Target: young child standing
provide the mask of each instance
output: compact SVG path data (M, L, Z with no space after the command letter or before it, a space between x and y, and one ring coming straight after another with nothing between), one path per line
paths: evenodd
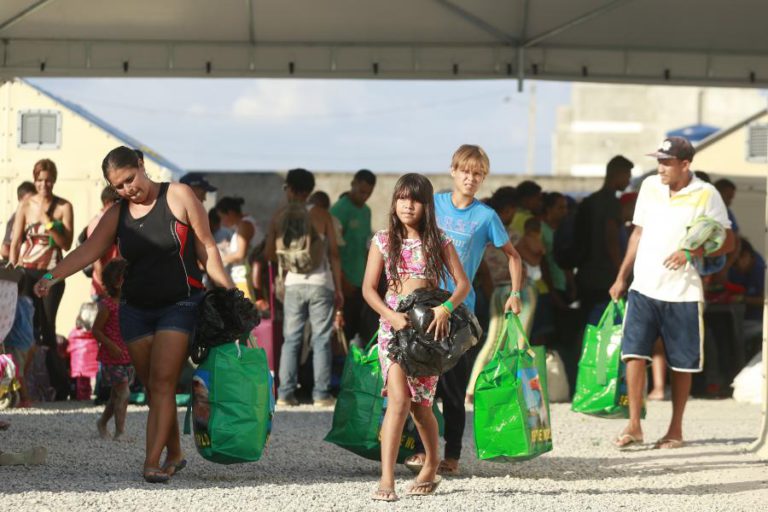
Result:
M462 145L455 152L451 160L450 174L453 184L451 191L437 194L434 199L437 224L451 239L463 268L470 282L474 280L485 250L500 249L507 258L511 284L507 292L508 296L499 298L504 310L519 314L521 310L521 296L522 269L520 256L515 249L497 213L491 208L474 198L490 171L489 158L483 149L475 145ZM442 400L445 423L444 436L445 440L444 459L439 463L438 474L452 476L459 475L459 463L466 420L465 401L471 370L469 358L466 353L451 370L440 376L437 393ZM417 453L406 460L404 465L414 472L420 471L425 457L424 452L417 444ZM474 313L475 291L471 289L464 303ZM450 278L442 285L449 291L456 290L455 285Z
M103 270L102 277L106 293L100 302L97 316L93 326L93 333L99 344L98 359L102 366L102 376L105 384L111 387L110 397L100 418L97 422L97 427L100 437L105 439L109 437L107 422L114 416L115 420L115 430L114 439L118 440L124 435L126 414L129 396L129 388L135 373L127 348L120 334L119 323L119 299L127 262L121 259L116 259L109 262Z
M364 299L380 316L380 326L378 338L379 357L384 383L383 396L388 396L388 403L381 430L381 479L372 499L383 501L394 501L398 499L395 489L394 470L401 436L407 416L411 413L425 447L425 460L420 472L407 490L408 495L432 495L440 482L440 477L436 475L439 459L438 452L438 424L431 409L439 376L409 377L399 365L388 358L388 346L394 337L393 332L405 328L408 323L406 314L395 311L400 299L420 288L434 288L449 275L456 284L452 295L444 304L433 308L434 318L428 329L437 339L447 335L450 311L465 299L471 288L451 240L437 227L432 185L426 177L418 174L406 174L398 180L393 194L389 216L389 228L376 233L373 238L373 247L369 252L362 288ZM385 271L388 286L384 302L376 290L382 270Z

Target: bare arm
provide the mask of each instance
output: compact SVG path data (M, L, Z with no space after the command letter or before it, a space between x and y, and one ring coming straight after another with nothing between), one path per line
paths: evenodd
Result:
M53 276L54 280L41 279L35 286L35 292L40 296L45 296L52 285L75 273L96 260L113 244L116 237L119 214L119 205L112 205L102 217L91 236L87 238L85 242L70 253L50 272Z
M174 196L182 205L186 213L186 217L195 234L195 247L199 261L203 264L208 275L215 284L231 289L235 287L230 275L226 272L222 263L221 257L210 229L207 215L202 204L196 197L190 188L185 186L171 186Z
M511 311L515 314L519 314L522 308L519 292L521 291L522 281L522 275L523 269L520 255L509 240L505 245L500 247L509 258L509 267L511 282L511 294L505 304L505 311Z
M326 239L328 242L329 260L331 267L334 282L335 292L335 305L337 309L342 308L344 299L341 277L342 273L341 268L339 251L332 219L329 213L323 211Z
M679 250L675 251L666 258L664 262L665 267L671 270L675 270L685 265L690 257L700 258L704 256L704 247L702 246L696 249L688 251L684 250ZM719 250L705 256L712 257L720 256L733 251L736 244L736 238L732 230L728 229L726 232L726 237L723 244Z
M277 262L276 249L276 231L277 213L270 222L267 234L266 242L265 247L265 257L268 261Z
M63 213L61 221L63 229L61 231L54 229L48 230L48 234L52 237L55 244L60 248L67 251L71 248L73 241L74 226L73 225L73 211L72 204L65 200L61 206ZM48 219L48 221L53 221L58 219Z
M226 265L233 263L241 263L245 262L250 242L254 235L254 227L250 222L242 221L238 224L236 233L238 250L234 253L230 253L223 256L222 259L223 264Z
M27 199L18 205L12 229L12 233L9 258L9 262L14 266L19 264L19 256L26 219L25 213L27 208L28 203Z
M635 226L629 240L626 254L619 269L616 280L609 291L611 298L616 301L626 293L627 287L627 280L633 268L637 253L639 243L642 233L642 226Z
M378 292L378 285L381 274L384 268L384 260L381 252L374 244L369 251L365 272L362 284L362 291L363 297L372 309L381 317L390 323L397 329L397 315L401 315L403 327L406 322L404 314L399 314L390 309Z
M711 254L707 255L709 257L714 257L726 254L733 252L736 247L737 243L736 237L734 233L731 229L726 229L726 237L724 242L721 248Z

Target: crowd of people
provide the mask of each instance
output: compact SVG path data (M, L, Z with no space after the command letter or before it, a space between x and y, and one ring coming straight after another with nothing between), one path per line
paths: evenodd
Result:
M285 203L263 227L245 210L242 197L220 197L208 213L202 208L208 193L217 191L201 173L189 173L178 183L155 183L145 174L142 153L122 146L107 154L101 167L108 185L101 196L103 208L78 238L78 247L64 257L74 241L72 203L53 194L58 170L50 159L34 165L32 182L18 186L19 205L6 230L3 253L10 266L24 268L14 327L4 341L23 378L41 349L55 399L91 398L90 378L98 374L111 391L95 430L109 438L108 422L114 417L114 439L123 437L129 389L136 376L150 396L144 476L148 482L166 482L187 464L180 446L175 394L200 302L207 286L238 287L265 316L280 322L277 406L296 407L309 389L315 406L333 406L338 379L333 357L345 339L362 347L376 339L388 403L381 433L382 475L373 499L395 501L394 469L398 443L407 414L412 414L422 442L404 464L417 474L408 494L433 494L442 476L459 474L467 403L473 402L473 383L488 360L509 311L519 316L531 342L559 352L573 392L585 325L597 323L609 302L628 298L622 353L627 366L630 422L614 441L619 448L643 442L640 415L645 399L665 399L667 375L671 369L672 421L656 448L681 447L683 412L694 374L703 370L706 326L701 322L705 301L745 303L745 347L754 353L761 333L765 261L741 235L730 207L737 187L726 179L710 185L708 175L691 171L695 152L688 140L672 136L650 155L658 160L658 172L629 189L635 164L621 155L608 161L603 187L578 201L563 191L546 191L531 179L497 189L485 198L478 194L491 169L489 157L479 146L462 145L450 160L451 191L434 191L429 178L415 173L402 176L393 190L386 226L374 232L367 202L376 186L376 175L367 169L355 173L348 190L335 201L317 189L313 173L304 169L289 170L284 183ZM407 316L395 311L399 299L418 288L442 287L453 295L435 310L430 330L440 338L454 308L463 303L478 316L485 338L443 376L410 377L386 355L394 332L407 326ZM83 269L90 273L96 308L90 319L81 312L76 335L92 339L94 367L73 354L68 365L57 343L55 319L66 277ZM725 230L718 250L685 249L681 244L693 222L703 217ZM443 404L445 448L440 457L437 425L430 408L437 397ZM302 376L302 348L311 348L311 379ZM20 407L32 404L28 386L23 387ZM653 366L650 394L646 385L646 361ZM720 392L724 382L705 382L707 391ZM716 266L703 272L701 261Z

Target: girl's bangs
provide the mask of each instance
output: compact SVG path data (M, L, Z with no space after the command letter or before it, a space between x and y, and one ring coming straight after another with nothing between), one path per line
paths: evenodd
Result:
M432 196L431 183L425 178L418 175L409 175L404 177L395 191L394 196L395 199L408 199L422 203L427 204Z

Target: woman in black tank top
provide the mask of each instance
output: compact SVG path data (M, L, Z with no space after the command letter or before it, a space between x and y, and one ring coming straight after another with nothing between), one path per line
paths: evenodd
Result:
M111 151L103 161L102 168L105 177L115 189L122 200L105 212L91 236L35 285L35 293L44 297L54 284L75 273L94 261L113 244L117 242L122 257L128 261L122 292L123 301L120 307L121 329L138 376L151 396L147 424L147 448L143 470L144 479L150 482L165 482L186 464L181 449L175 399L175 390L181 368L187 356L189 337L203 289L201 274L198 262L202 264L211 280L219 286L234 288L231 278L224 268L208 223L208 218L203 206L187 185L153 182L146 174L143 163L132 149L122 146ZM159 463L164 448L167 452L164 464Z

